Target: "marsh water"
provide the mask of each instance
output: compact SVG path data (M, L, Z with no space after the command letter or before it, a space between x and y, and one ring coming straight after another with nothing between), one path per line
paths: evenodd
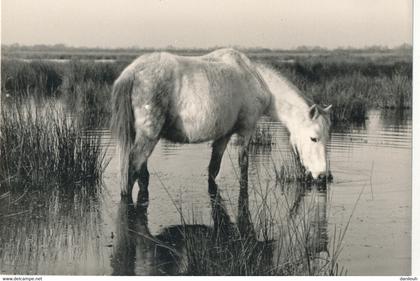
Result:
M0 198L1 212L0 274L121 275L165 275L191 273L185 241L187 235L202 237L216 227L238 225L245 225L254 232L255 239L261 240L260 222L269 220L274 226L270 235L279 241L284 233L283 225L291 220L297 224L303 221L310 239L314 241L316 254L325 257L334 256L334 248L340 241L339 237L344 232L338 262L351 275L410 275L411 268L411 112L389 110L369 111L367 122L360 124L349 124L344 128L333 128L328 150L333 179L325 189L276 180L275 169L290 161L290 150L286 129L279 123L263 123L270 128L273 144L263 147L253 146L250 153L249 184L248 194L239 194L237 148L233 138L224 156L220 173L217 179L219 194L208 193L207 170L211 148L210 143L183 145L160 141L149 160L150 182L150 203L147 209L138 207L129 200L121 200L118 184L118 157L113 140L108 130L95 130L90 133L102 135L109 160L103 185L77 192L69 187L49 192L29 191L11 202L9 197ZM239 215L245 201L247 220ZM269 256L282 255L279 247ZM224 239L231 237L227 233Z

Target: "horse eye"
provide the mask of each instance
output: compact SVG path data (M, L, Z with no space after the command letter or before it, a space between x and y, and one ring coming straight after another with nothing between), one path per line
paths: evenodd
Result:
M312 142L317 142L318 141L317 138L311 138L313 137L310 138Z

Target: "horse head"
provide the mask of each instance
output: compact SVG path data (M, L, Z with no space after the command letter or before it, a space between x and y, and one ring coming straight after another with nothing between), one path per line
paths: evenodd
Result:
M326 147L329 137L330 120L329 115L332 105L323 108L318 105L314 104L309 109L301 124L299 124L298 129L291 133L290 138L294 151L303 167L305 168L306 175L312 179L325 181L327 175L327 166Z

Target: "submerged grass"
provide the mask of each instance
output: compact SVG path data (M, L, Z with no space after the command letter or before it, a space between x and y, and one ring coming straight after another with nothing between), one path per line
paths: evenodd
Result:
M273 134L270 128L270 123L266 122L264 123L258 123L256 129L251 137L250 143L251 145L255 145L267 147L272 147L270 146L274 145Z
M262 275L282 276L287 275L308 275L312 276L327 275L344 275L346 270L338 264L338 258L342 248L342 243L348 224L342 228L335 228L332 239L328 238L327 203L326 191L321 191L314 189L295 189L285 190L285 195L281 197L272 196L273 191L268 186L257 191L254 205L248 205L248 199L245 190L240 191L236 221L232 221L229 216L223 200L212 198L212 211L213 227L197 224L197 217L192 216L192 223L187 223L184 217L181 213L183 224L170 230L183 239L183 250L178 254L178 274L189 275L247 275L251 276Z
M293 153L287 153L280 156L282 160L277 166L274 161L272 161L274 165L274 173L276 178L276 182L282 185L292 183L307 183L307 178L305 175L305 169L301 164L297 156Z
M65 115L63 111L58 109L52 105L48 104L42 106L33 102L12 102L2 108L0 123L0 154L2 160L0 164L0 188L3 192L12 191L21 191L28 188L46 188L59 185L65 186L71 184L95 184L99 183L106 165L105 154L101 147L101 139L98 135L91 136L80 127L77 119Z

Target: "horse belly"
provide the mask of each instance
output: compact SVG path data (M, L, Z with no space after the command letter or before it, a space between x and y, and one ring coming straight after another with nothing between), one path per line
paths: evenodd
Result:
M182 128L188 138L189 142L198 142L217 139L229 133L233 128L236 122L238 110L227 104L223 107L214 106L213 107L206 104L202 106L193 105L197 108L193 111L202 110L201 113L189 116L188 112L181 120Z
M172 108L172 126L168 131L171 135L168 134L163 137L173 141L194 143L217 139L231 132L237 121L238 115L241 105L240 97L232 89L232 87L222 87L214 88L214 83L210 83L200 72L196 72L192 77L188 77L181 82L183 86L179 93L174 100Z
M198 102L197 103L191 102L184 106L183 108L176 117L170 128L167 128L167 132L164 136L166 139L177 142L194 143L218 139L232 131L237 119L238 112L239 110L226 103L225 107L220 104L213 104Z

